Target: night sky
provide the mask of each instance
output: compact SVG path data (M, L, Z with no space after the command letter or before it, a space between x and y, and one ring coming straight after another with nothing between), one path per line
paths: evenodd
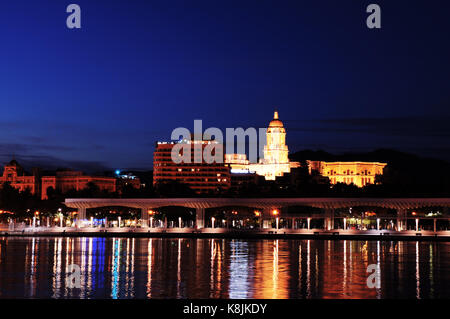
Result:
M194 119L203 119L203 127L266 127L276 107L287 130L287 142L291 153L303 149L320 149L336 153L390 148L450 160L450 1L378 1L349 0L309 1L191 0L187 1L91 0L16 0L2 2L0 6L0 165L14 157L26 166L37 165L46 168L65 166L88 171L108 169L152 169L154 142L170 140L172 129L180 126L192 129ZM380 4L382 11L382 30L369 30L366 25L366 6L371 3ZM82 29L66 28L66 6L71 3L79 4L82 11Z

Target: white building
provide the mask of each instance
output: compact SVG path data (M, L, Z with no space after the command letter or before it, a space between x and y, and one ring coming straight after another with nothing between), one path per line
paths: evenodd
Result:
M266 180L275 180L275 178L290 172L291 168L299 167L299 162L290 162L288 156L288 147L286 144L286 131L282 122L279 120L277 111L275 111L273 120L269 124L266 134L266 144L264 147L264 158L257 163L249 163L245 154L226 154L225 157L226 163L230 165L231 169L236 170L247 170L251 172L255 172L259 175L264 176Z

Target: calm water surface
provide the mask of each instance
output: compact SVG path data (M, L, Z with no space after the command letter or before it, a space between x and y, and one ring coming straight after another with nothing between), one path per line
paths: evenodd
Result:
M0 298L257 298L450 298L450 243L440 242L427 242L324 240L243 240L221 239L157 239L135 238L0 238ZM369 264L378 264L381 270L381 289L368 289L366 282L368 274L366 270ZM78 264L81 268L81 289L65 286L70 264Z

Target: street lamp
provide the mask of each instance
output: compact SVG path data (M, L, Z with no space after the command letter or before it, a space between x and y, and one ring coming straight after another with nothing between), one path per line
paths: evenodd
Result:
M36 211L33 217L33 228L37 227L36 226L36 219L39 214L39 213L40 212Z
M278 231L279 227L279 216L278 218L279 213L278 210L274 209L272 212L272 215L275 216L276 216L276 228Z

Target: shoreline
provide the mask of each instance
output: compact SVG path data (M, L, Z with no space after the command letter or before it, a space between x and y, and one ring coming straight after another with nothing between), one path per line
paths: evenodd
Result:
M111 238L115 237L144 238L196 238L200 239L205 238L228 239L303 239L326 240L351 240L414 241L431 241L450 242L450 236L448 234L439 234L431 232L409 232L406 234L400 234L396 232L382 231L377 231L370 233L344 233L338 230L332 231L315 231L311 233L295 233L282 230L261 232L262 231L235 231L217 232L193 230L189 232L171 231L145 231L140 229L129 231L79 231L0 231L0 237L90 237Z

